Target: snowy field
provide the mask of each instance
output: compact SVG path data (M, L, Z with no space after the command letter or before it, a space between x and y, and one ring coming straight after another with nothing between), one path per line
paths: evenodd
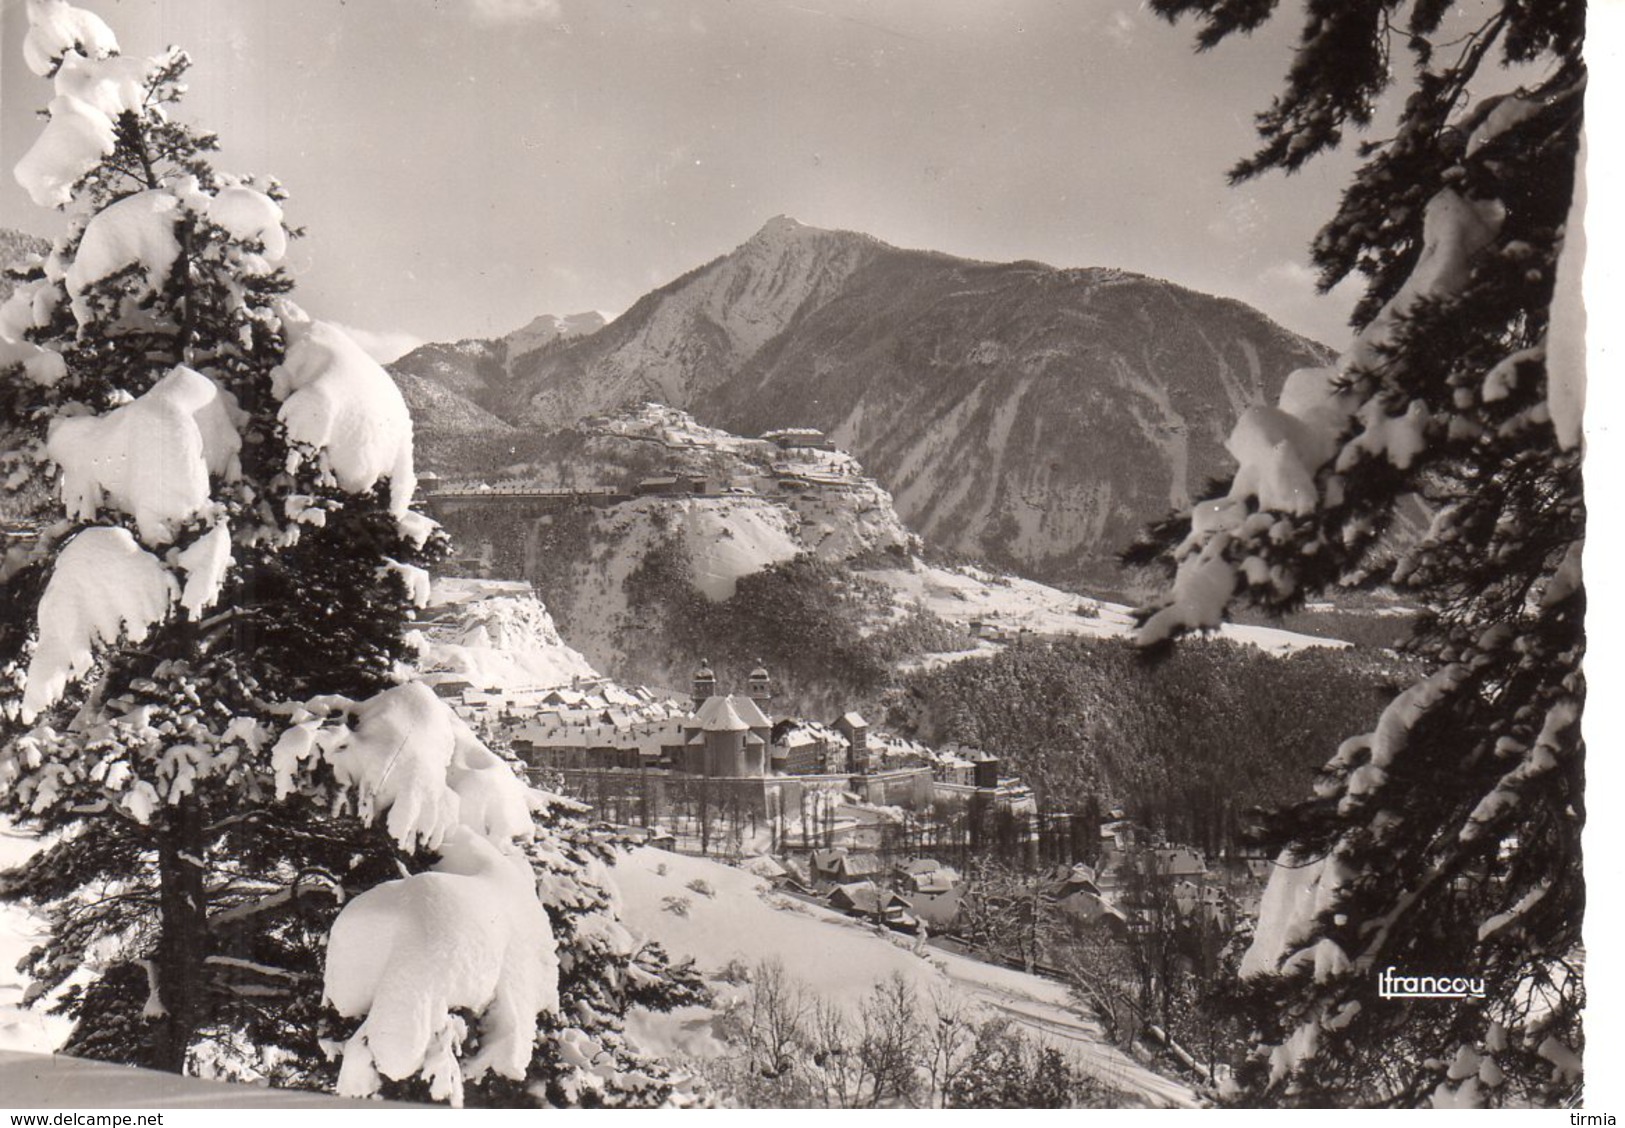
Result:
M749 965L775 957L803 986L854 1011L876 982L899 971L924 999L944 984L991 1015L1006 1016L1037 1037L1060 1048L1130 1106L1185 1107L1196 1104L1194 1095L1179 1083L1151 1072L1108 1043L1098 1025L1070 1008L1067 988L1058 983L927 947L924 957L914 952L912 939L884 933L828 910L772 892L768 883L746 872L712 861L641 847L622 860L612 873L623 895L623 920L638 936L659 941L674 958L692 957L700 971L710 975L735 959ZM692 1008L669 1015L640 1014L630 1028L650 1053L706 1057L728 1052L710 1033L707 1012ZM679 915L662 907L668 896L688 899L688 915ZM711 897L687 887L703 880L715 893Z

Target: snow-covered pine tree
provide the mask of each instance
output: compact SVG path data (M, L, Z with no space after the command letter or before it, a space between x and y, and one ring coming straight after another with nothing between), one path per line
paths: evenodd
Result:
M1239 467L1228 488L1158 534L1176 576L1167 600L1143 612L1142 643L1215 625L1232 598L1278 609L1340 582L1387 583L1428 610L1413 646L1430 671L1391 702L1375 730L1338 748L1313 799L1281 815L1274 826L1286 850L1267 891L1257 937L1241 969L1255 991L1257 1056L1246 1097L1267 1102L1466 1105L1571 1102L1580 1088L1581 1006L1582 653L1579 264L1576 171L1581 143L1583 2L1499 0L1459 8L1440 0L1306 0L1306 23L1281 96L1257 119L1262 148L1232 171L1233 180L1300 165L1374 120L1383 92L1402 74L1410 86L1388 138L1362 145L1363 164L1312 249L1325 289L1355 270L1370 280L1352 342L1332 367L1291 374L1276 406L1249 409L1228 441ZM1151 0L1163 17L1197 16L1203 49L1264 24L1277 5L1210 0ZM1454 1001L1379 997L1378 975L1389 969L1482 978L1485 997ZM1380 539L1409 494L1424 498L1434 514L1426 533L1393 556Z
M0 309L0 413L7 512L38 530L6 547L0 581L0 813L42 831L47 847L0 888L48 916L51 937L28 961L39 992L74 1018L70 1052L175 1071L260 1074L277 1082L367 1094L383 1089L508 1102L659 1102L673 1095L669 1079L626 1047L619 1018L633 1002L669 1006L695 986L616 925L603 851L566 806L531 790L404 666L404 633L444 538L414 510L410 417L390 378L337 327L313 320L288 299L282 193L273 181L222 175L207 161L215 140L173 118L187 56L126 57L101 19L62 0L29 0L25 61L56 88L41 135L15 169L36 204L65 210L69 228Z

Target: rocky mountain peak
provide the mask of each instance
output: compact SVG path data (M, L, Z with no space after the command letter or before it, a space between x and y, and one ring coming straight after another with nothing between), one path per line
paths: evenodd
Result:
M773 241L794 238L803 233L817 232L821 229L809 227L789 215L780 214L769 219L750 241Z

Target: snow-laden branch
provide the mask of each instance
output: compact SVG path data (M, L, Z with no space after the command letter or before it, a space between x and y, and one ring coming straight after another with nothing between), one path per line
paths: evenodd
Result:
M558 1007L558 965L554 939L531 860L521 847L535 836L531 812L546 805L424 684L411 681L359 702L338 698L314 699L285 711L292 722L271 753L281 793L293 793L325 763L364 821L383 822L402 850L432 849L441 855L432 870L381 884L348 901L332 928L324 983L327 996L342 1015L365 1019L345 1047L339 1090L356 1096L376 1092L382 1078L425 1077L435 1097L460 1102L463 1082L491 1071L516 1080L525 1076L540 1016ZM464 1059L469 1030L460 1013L474 1014L479 1050Z
M436 1098L460 1104L464 1078L476 1080L489 1071L517 1080L525 1076L540 1015L558 1010L558 961L550 920L536 895L535 880L523 855L505 854L466 827L458 826L441 845L441 861L430 871L378 886L353 899L335 923L329 943L325 995L342 1015L366 1018L345 1045L338 1090L359 1097L377 1092L381 1075L400 1080L422 1073ZM457 1054L466 1033L458 1010L478 1014L481 1050L464 1062Z
M143 550L124 528L92 527L78 534L63 548L39 606L39 640L28 668L22 707L25 723L60 698L70 680L83 676L94 664L93 649L117 641L122 635L139 644L154 626L164 620L179 595L177 583L158 558Z
M251 902L237 905L214 914L209 919L210 929L217 931L226 928L238 928L252 918L264 913L277 910L305 896L316 893L324 893L341 903L346 899L343 887L328 874L301 873L292 884Z

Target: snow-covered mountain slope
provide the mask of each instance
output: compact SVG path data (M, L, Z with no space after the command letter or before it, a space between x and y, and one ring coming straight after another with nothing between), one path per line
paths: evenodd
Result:
M401 392L413 419L416 463L420 470L439 471L452 465L485 469L511 461L510 452L522 432L489 410L493 388L506 383L506 349L501 342L470 340L449 344L424 344L389 365L387 369Z
M741 579L825 546L831 548L830 560L846 558L837 550L858 540L849 532L841 538L817 529L813 538L802 537L807 526L795 509L766 497L640 498L587 517L585 527L571 526L530 559L531 575L546 576L545 589L555 602L568 608L567 636L594 664L611 673L622 672L630 648L640 645L662 647L670 642L649 635L655 624L642 616L637 578L659 560L662 575L676 574L708 600L717 604L732 597ZM670 655L676 668L691 665L695 655ZM565 552L565 544L579 544L579 551Z
M1232 464L1221 443L1246 406L1273 401L1287 372L1328 355L1242 304L1114 269L1057 269L1037 263L990 264L889 246L863 234L815 229L779 216L734 251L647 295L611 324L583 339L561 341L519 357L446 356L459 370L430 372L424 359L453 346L428 346L402 363L473 398L511 423L547 430L648 398L689 410L700 420L748 435L783 426L818 426L856 455L894 496L899 513L927 542L1045 579L1121 581L1116 556L1144 526L1187 502Z
M487 409L501 398L507 379L508 350L505 342L479 339L471 339L450 343L429 343L420 346L387 366L399 383L404 375L433 383L467 401ZM432 404L412 404L415 422L419 427L439 425L432 414L419 415L418 410L432 411Z
M552 459L527 464L525 481L503 484L513 490L619 490L623 499L613 505L568 504L539 508L521 494L508 503L468 482L445 481L433 504L462 554L490 559L492 574L532 580L562 625L569 642L606 673L621 674L628 646L649 643L631 610L640 592L637 578L659 563L663 575L681 574L680 584L717 603L732 598L740 579L807 553L831 563L888 551L906 559L916 540L897 518L888 494L848 454L819 450L781 450L773 444L704 427L682 412L647 403L615 414L582 421ZM668 492L631 496L640 485L665 479Z
M749 966L775 958L807 990L855 1015L859 1002L878 982L897 972L926 1000L933 990L950 990L986 1015L1006 1018L1061 1051L1118 1096L1123 1106L1181 1107L1195 1104L1194 1095L1182 1085L1150 1071L1111 1045L1096 1022L1078 1013L1065 985L926 946L922 955L909 942L819 907L774 893L763 879L713 861L644 848L630 852L612 873L622 896L622 921L643 939L660 942L674 957L692 957L702 973L715 973L735 959ZM713 1057L728 1049L710 1033L707 1014L690 1009L669 1016L640 1014L629 1027L646 1049ZM687 913L674 913L665 906L668 898L684 898ZM698 881L713 891L710 896L692 889Z
M514 409L519 417L545 425L564 423L589 413L648 399L686 408L749 361L796 320L841 295L851 277L887 247L864 235L820 231L779 215L739 248L641 299L610 328L572 348L539 355L515 366Z
M807 705L838 684L851 691L853 662L907 664L990 653L1024 635L1122 637L1132 630L1127 608L979 567L935 565L922 559L918 541L898 517L890 496L852 456L835 450L781 447L701 425L679 410L644 404L604 417L593 417L562 434L551 458L526 465L527 480L501 483L515 494L495 494L477 483L446 481L432 502L466 562L481 560L490 575L520 577L534 583L569 643L596 669L627 681L681 686L698 657L754 663L787 647L807 656L806 631L832 645L817 661L777 663L797 668ZM1278 652L1327 643L1283 630L1230 626L1225 634ZM780 574L772 590L757 589L742 611L732 601L741 581L788 562L810 559L835 568L802 567ZM570 497L526 498L523 490L584 490L579 505ZM863 640L890 630L903 636L871 647ZM598 488L621 491L613 505L589 492ZM881 672L872 668L856 680L873 684ZM640 485L668 492L631 496ZM821 661L842 667L817 673Z
M423 344L391 363L388 368L408 403L417 433L420 464L429 469L466 468L486 469L506 446L512 446L521 430L489 410L508 399L514 359L558 343L591 335L608 323L604 314L592 311L560 317L546 313L501 338Z
M1125 605L1083 597L1016 576L994 573L973 566L941 567L914 561L910 567L874 569L864 573L894 590L900 606L921 607L948 623L963 626L985 637L977 652L932 656L934 662L997 652L1002 646L985 638L1008 639L1026 633L1039 636L1074 636L1096 638L1129 638L1135 633L1131 609ZM1270 627L1225 623L1217 632L1220 637L1252 645L1271 653L1284 654L1310 647L1344 648L1348 643Z
M655 548L655 538L672 538L688 563L694 587L715 603L733 596L739 579L793 558L808 548L797 536L798 522L793 509L761 498L685 498L672 501L644 499L615 508L600 527L604 536L631 544L634 557L648 555L638 547Z
M565 643L545 606L532 592L528 583L441 578L432 587L427 623L410 639L417 647L416 665L423 680L431 684L464 681L483 690L570 686L574 680L596 678L599 674L584 657Z
M415 452L426 466L466 457L472 443L475 448L498 447L517 433L516 429L469 399L432 380L409 373L394 373L394 378L414 420Z
M418 435L472 436L505 435L518 430L473 401L433 380L409 373L397 373L394 377L416 421L423 420L415 428Z

